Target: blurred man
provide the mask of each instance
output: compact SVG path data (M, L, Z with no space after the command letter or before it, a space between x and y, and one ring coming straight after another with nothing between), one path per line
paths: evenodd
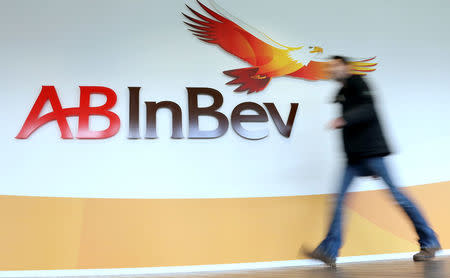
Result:
M342 209L346 193L353 179L359 176L377 176L382 178L389 188L390 192L412 222L419 237L421 251L413 256L414 261L422 261L431 259L435 256L435 252L440 249L440 244L435 234L413 202L406 197L395 185L391 179L383 158L390 153L377 116L370 90L361 76L350 74L351 67L346 58L335 55L329 63L329 69L331 77L342 84L341 88L335 98L335 102L342 104L342 116L330 122L330 129L343 129L343 142L348 161L339 190L331 223L326 237L314 251L304 250L305 254L311 258L320 260L329 265L335 267L336 258L342 243L341 235Z

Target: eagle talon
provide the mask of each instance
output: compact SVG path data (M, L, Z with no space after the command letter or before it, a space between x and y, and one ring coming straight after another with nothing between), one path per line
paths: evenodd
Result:
M250 77L253 79L259 79L259 80L267 78L265 77L267 76L259 75L260 74L252 76Z

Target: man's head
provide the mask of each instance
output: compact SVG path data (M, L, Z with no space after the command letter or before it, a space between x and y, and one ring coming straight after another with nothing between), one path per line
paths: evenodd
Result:
M333 56L329 62L328 65L328 71L330 75L331 78L336 80L338 81L342 81L346 79L351 75L350 73L350 69L351 67L346 57L340 56Z

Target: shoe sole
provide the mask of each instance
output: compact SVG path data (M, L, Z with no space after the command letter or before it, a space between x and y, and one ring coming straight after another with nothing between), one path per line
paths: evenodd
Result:
M429 248L429 251L432 252L433 252L433 254L429 256L417 256L419 257L413 256L413 261L419 262L420 261L427 261L431 260L435 258L435 253L440 250L442 249L440 248Z
M303 248L302 250L303 254L309 258L313 259L318 260L324 263L332 268L336 268L336 264L335 261L332 261L327 258L326 258L322 256L317 256L315 253L308 250L306 250Z

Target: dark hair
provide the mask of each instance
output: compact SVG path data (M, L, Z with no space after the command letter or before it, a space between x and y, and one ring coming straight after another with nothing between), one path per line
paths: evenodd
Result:
M334 60L339 60L345 64L347 64L345 65L349 64L348 58L341 56L332 56L331 59Z

